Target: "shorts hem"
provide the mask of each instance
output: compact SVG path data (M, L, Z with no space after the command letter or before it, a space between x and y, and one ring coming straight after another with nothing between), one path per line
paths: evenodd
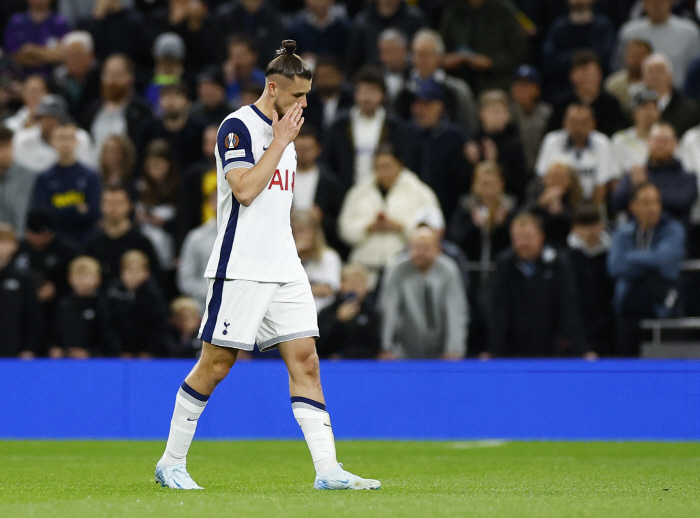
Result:
M254 345L233 341L224 340L213 338L209 342L200 336L199 338L212 344L217 346L230 348L234 348L247 351L251 351L254 349Z
M309 331L304 331L276 337L266 341L261 344L258 344L258 348L259 348L261 352L275 347L280 343L292 340L301 338L310 337L318 338L319 334L318 330L307 330Z

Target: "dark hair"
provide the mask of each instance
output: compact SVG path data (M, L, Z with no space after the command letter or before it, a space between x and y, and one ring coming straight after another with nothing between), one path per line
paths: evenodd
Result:
M101 151L100 149L99 166L104 186L113 185L120 185L127 186L132 179L136 162L136 150L134 144L128 136L123 135L111 134L103 143ZM120 175L119 181L115 183L111 183L105 160L105 145L111 141L116 142L119 148L121 154Z
M259 84L252 81L247 81L242 83L240 89L240 95L247 94L252 94L259 97L263 93L264 87Z
M541 234L545 235L545 229L543 221L541 217L532 212L528 211L522 211L515 216L511 221L510 226L511 229L518 225L528 224L532 224L538 229Z
M108 193L112 193L123 192L131 203L131 197L128 189L126 185L120 184L112 185L107 185L103 187L102 191L102 195Z
M601 64L601 60L599 54L595 50L586 48L576 50L572 53L571 60L571 64L570 69L573 70L578 67L587 65L591 63L596 63L600 68Z
M4 143L3 144L11 142L14 134L12 130L4 126L0 126L0 143Z
M572 223L574 225L588 226L600 223L601 219L599 210L593 205L589 203L584 203L575 212L573 216Z
M396 160L403 164L403 159L399 153L396 147L392 143L388 142L384 142L379 144L375 152L375 157L381 154L389 154L393 156Z
M268 65L265 72L265 77L275 74L282 75L289 79L293 79L298 76L304 79L311 80L313 76L311 69L305 61L298 55L295 52L297 45L294 40L284 40L280 48L276 52L276 56Z
M376 85L386 94L386 86L382 72L377 67L371 66L365 66L354 76L354 85L356 86L361 83L366 83Z
M340 62L338 58L333 55L325 54L318 57L316 63L316 68L327 66L336 68L338 71L342 72Z
M108 56L105 60L105 62L112 59L119 59L123 61L128 72L134 78L136 74L136 68L134 62L127 54L123 53L116 53Z
M170 143L165 139L155 139L148 144L144 158L144 170L142 176L142 180L138 186L140 193L139 199L145 204L154 206L166 203L177 203L178 199L179 185L179 172L174 154ZM146 162L149 158L161 158L166 160L169 164L168 170L165 177L159 185L150 177L146 171Z
M318 129L314 125L310 124L304 124L301 128L297 136L298 137L309 137L313 138L320 143L320 138Z
M660 192L657 186L652 183L647 181L640 184L634 188L631 194L630 199L630 203L634 202L642 191L649 188L652 188L658 193L660 198Z
M184 81L180 81L173 84L169 84L163 85L160 89L159 93L159 97L161 97L170 94L179 94L184 96L190 98L188 85Z
M227 43L227 48L235 44L242 44L246 45L251 53L258 54L258 49L256 44L254 40L245 33L239 33L233 35L228 38Z
M564 114L564 120L566 116L570 109L585 109L589 111L594 120L596 120L595 112L591 106L580 101L576 100L576 101L569 103L566 107Z

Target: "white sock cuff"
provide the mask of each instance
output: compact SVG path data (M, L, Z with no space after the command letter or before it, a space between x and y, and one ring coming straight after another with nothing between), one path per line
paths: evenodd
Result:
M183 397L179 392L176 397L176 403L182 406L187 411L197 415L201 414L205 408L206 402L202 405L197 404L193 403L190 399Z
M293 414L296 419L306 419L329 420L330 418L328 412L324 410L304 408L293 408Z

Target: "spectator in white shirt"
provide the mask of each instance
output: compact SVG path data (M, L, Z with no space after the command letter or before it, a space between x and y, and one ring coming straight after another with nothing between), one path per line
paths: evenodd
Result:
M3 124L15 133L23 129L31 127L36 124L36 111L42 98L49 93L46 81L42 76L37 74L28 76L22 84L21 91L22 100L24 104L14 115L5 120Z
M658 107L658 94L652 90L644 89L635 94L630 104L634 120L634 126L617 132L612 136L612 154L615 165L615 173L618 178L631 171L633 167L642 166L646 164L648 157L647 139L653 125L659 121L661 113Z

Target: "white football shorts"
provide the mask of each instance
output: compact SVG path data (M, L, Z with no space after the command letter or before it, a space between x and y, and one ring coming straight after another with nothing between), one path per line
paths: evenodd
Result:
M251 351L256 343L261 351L276 347L279 343L299 338L319 336L315 303L308 279L303 279L289 283L267 283L244 280L208 279L209 289L206 302L206 307L198 337L202 340L218 346L229 347Z

